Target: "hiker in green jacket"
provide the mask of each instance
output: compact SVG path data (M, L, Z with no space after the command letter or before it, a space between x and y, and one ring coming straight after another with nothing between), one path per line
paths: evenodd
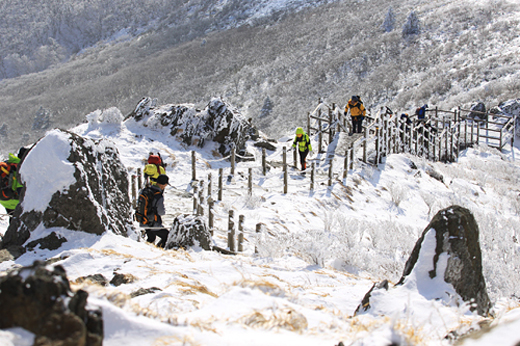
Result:
M306 171L306 158L309 152L312 151L312 148L309 136L305 132L302 127L298 127L296 131L296 135L292 147L295 149L298 143L298 150L300 158L300 162L302 171Z
M0 162L0 203L6 210L7 214L12 215L19 202L19 195L23 186L19 180L19 177L17 173L19 162L20 164L21 159L10 152L9 157L6 161Z

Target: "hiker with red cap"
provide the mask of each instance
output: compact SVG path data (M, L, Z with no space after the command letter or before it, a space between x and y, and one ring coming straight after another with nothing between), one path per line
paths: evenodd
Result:
M160 154L156 154L150 153L146 164L143 172L144 174L146 184L156 185L156 180L161 174L165 174L165 170L163 162Z

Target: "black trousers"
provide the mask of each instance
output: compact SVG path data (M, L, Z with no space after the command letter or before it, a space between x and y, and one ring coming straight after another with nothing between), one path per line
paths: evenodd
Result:
M147 242L154 243L156 239L157 236L161 239L157 246L163 248L165 247L169 232L167 229L158 229L160 230L152 229L145 229L145 230L147 237Z
M356 117L352 117L352 121L353 133L362 133L362 127L363 117L361 116L354 116Z
M300 159L301 169L304 170L307 168L306 165L306 158L309 152L309 150L307 149L304 151L297 150L299 151L299 155Z

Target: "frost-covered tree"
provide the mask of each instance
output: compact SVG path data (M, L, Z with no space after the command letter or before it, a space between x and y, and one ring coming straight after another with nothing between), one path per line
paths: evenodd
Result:
M272 102L268 96L265 100L263 105L260 111L260 113L259 117L264 118L262 117L266 117L270 115L273 109L273 105Z
M32 130L44 130L49 128L51 124L51 120L52 115L50 111L45 109L41 106L34 119L33 125L32 126Z
M8 135L8 125L4 123L3 123L1 127L0 125L0 135L1 137L5 137L5 139Z
M389 7L388 11L382 24L382 28L384 31L385 32L389 32L393 31L395 23L395 15L393 11L392 7Z
M420 34L420 22L415 11L411 11L407 18L406 22L403 26L402 33L403 37L407 37Z

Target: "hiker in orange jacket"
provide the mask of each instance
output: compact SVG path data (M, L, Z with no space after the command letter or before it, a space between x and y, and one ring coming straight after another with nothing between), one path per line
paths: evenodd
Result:
M366 110L359 96L352 96L345 107L344 115L346 116L349 111L351 116L353 133L362 133L362 124L363 120L366 115Z

